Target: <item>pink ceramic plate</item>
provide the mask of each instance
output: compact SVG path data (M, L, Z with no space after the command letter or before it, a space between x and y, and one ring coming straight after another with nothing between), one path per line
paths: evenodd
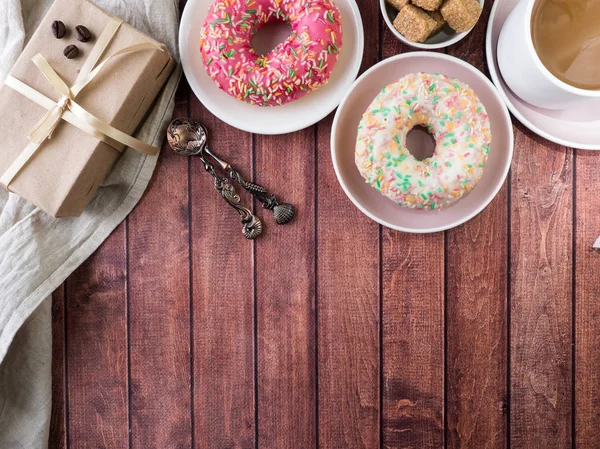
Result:
M596 99L575 107L560 111L553 111L534 107L516 97L503 81L498 68L496 54L498 38L502 27L508 15L520 0L496 0L492 9L488 24L486 40L486 56L491 77L493 81L510 110L520 122L535 133L553 142L566 146L588 150L595 150L600 149L600 100Z
M355 82L337 110L331 131L331 147L333 163L339 182L347 195L360 210L374 220L387 227L405 232L422 233L442 231L460 225L473 217L485 208L499 191L508 173L513 151L513 137L511 120L506 106L491 82L476 68L456 58L444 54L424 52L413 52L392 57L381 62L367 71ZM492 135L492 144L483 177L473 190L451 206L437 211L408 209L399 206L365 183L354 163L354 154L357 128L362 114L382 88L407 74L416 72L440 73L457 78L471 86L485 105L490 119Z

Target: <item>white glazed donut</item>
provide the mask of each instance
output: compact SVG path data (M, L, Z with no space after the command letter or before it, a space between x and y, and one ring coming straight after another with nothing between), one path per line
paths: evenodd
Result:
M457 79L437 74L418 73L407 75L382 90L372 102L363 116L359 125L356 145L355 162L363 178L382 194L404 207L424 209L437 209L448 205L457 200L472 189L482 176L492 139L489 120L484 106L471 88ZM419 161L406 149L406 138L409 131L416 125L426 126L435 138L436 146L433 156Z

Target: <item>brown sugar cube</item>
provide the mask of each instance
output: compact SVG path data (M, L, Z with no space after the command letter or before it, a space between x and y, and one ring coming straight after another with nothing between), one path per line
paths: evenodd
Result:
M472 28L477 22L482 11L481 5L475 0L447 0L440 9L440 11L444 19L448 22L449 26L457 32L464 32Z
M400 11L402 8L410 3L410 0L387 0L385 1L397 10Z
M395 29L412 42L423 42L428 38L432 31L436 26L436 22L426 12L419 8L412 5L406 5L398 14L393 23Z
M412 0L412 3L417 6L425 10L430 11L434 11L439 9L441 5L443 0Z
M442 30L446 23L446 21L443 17L441 13L438 11L431 11L433 12L428 12L428 14L436 23L436 27L432 30L431 35L435 35L436 34Z

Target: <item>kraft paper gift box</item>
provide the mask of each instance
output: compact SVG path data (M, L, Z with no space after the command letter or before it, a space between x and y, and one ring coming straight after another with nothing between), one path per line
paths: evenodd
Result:
M81 72L91 69L84 66L97 43L111 25L113 32L95 67L117 51L141 44L148 48L112 57L98 72L96 76L74 99L78 105L101 121L129 135L134 132L172 71L175 63L164 46L124 22L114 28L115 18L87 0L57 0L50 9L16 63L9 76L30 87L59 105L63 97L31 59L39 53L69 88L76 83ZM64 120L69 111L62 115L50 138L43 140L33 155L8 183L8 189L56 217L79 216L119 157L125 145L103 135L104 140ZM0 89L0 176L8 174L31 141L28 135L47 113L47 109L5 83ZM87 44L77 41L75 30L76 25L85 25L94 37ZM69 31L62 39L56 39L52 32L52 22L60 19ZM76 44L80 51L78 58L67 59L62 52L69 44Z

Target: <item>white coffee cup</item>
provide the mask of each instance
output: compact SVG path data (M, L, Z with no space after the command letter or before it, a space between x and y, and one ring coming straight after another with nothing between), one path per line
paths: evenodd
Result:
M534 6L537 0L521 0L511 12L503 25L499 38L497 50L499 68L505 82L514 93L524 101L541 108L552 109L562 109L596 98L600 98L600 90L589 90L573 87L553 75L542 63L535 50L531 34L531 19Z

